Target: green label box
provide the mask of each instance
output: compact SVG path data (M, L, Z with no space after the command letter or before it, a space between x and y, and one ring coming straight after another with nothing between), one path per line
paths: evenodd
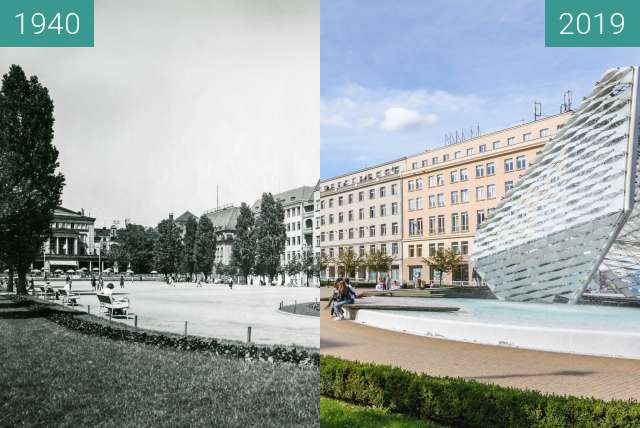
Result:
M94 47L94 0L0 0L0 47Z
M550 47L635 47L640 46L640 0L545 0L545 46Z

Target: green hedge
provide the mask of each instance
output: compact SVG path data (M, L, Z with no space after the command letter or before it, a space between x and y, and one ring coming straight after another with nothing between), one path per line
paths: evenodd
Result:
M387 366L349 361L321 355L320 368L320 387L321 395L358 404L379 407L456 427L640 427L640 403L621 401L606 402L601 400L570 397L563 397L481 383L457 378L439 378Z

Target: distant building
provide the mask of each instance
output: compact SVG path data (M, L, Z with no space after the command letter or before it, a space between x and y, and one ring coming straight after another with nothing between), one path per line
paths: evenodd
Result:
M240 207L235 207L232 205L226 205L217 209L210 210L204 213L211 221L216 232L216 247L215 264L221 263L224 265L229 265L231 261L231 256L233 241L236 235L236 225L240 212ZM215 274L215 265L214 267Z
M175 219L175 223L183 232L184 234L185 230L187 221L191 218L198 220L198 217L189 211L185 211L184 213Z

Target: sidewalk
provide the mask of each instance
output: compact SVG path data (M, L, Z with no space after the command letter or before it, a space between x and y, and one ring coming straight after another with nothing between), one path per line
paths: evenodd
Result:
M640 401L640 360L617 359L526 350L475 344L428 338L370 327L347 321L333 321L329 316L329 310L325 310L326 302L322 302L321 315L321 353L347 359L391 365L436 376L462 377L483 382L562 395L585 396L608 400L613 399L632 399Z

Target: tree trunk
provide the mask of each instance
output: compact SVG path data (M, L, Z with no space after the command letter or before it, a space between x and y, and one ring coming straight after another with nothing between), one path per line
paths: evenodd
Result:
M7 291L9 292L13 292L14 290L14 272L13 268L9 268L8 278L7 283Z
M19 295L26 295L28 294L27 289L26 272L26 268L19 268L18 274L17 293Z

